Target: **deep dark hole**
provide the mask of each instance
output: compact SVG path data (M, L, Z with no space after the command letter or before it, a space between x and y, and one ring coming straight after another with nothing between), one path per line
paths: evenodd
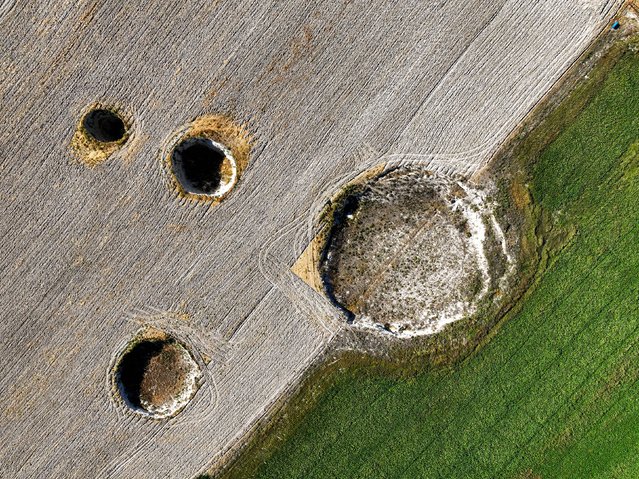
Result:
M339 216L338 220L343 221L349 216L355 214L355 213L359 207L360 201L357 195L354 194L347 197L344 201L341 211L337 211L337 216Z
M213 194L218 188L221 181L221 169L225 156L223 151L214 145L212 141L202 138L190 138L176 146L172 155L172 164L177 178L188 193L203 194Z
M161 353L163 349L167 344L167 341L155 340L145 340L135 345L131 350L124 354L118 366L117 371L123 393L128 401L135 407L139 408L143 408L141 404L141 385L150 360Z
M336 245L343 241L344 227L350 215L354 215L360 207L361 190L357 190L344 197L336 207L333 214L333 223L329 231L329 235L326 242L320 258L321 268L321 274L325 289L331 302L345 314L348 323L352 323L356 315L337 299L331 277L333 269L338 267L334 262L328 261L328 252L337 247Z
M111 111L103 109L97 109L91 111L84 117L83 124L84 129L94 138L98 141L103 142L110 142L117 141L123 138L126 131L124 122L118 115Z

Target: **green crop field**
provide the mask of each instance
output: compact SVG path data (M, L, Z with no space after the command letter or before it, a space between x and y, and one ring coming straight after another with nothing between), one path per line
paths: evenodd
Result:
M230 475L266 478L537 478L639 477L639 57L633 46L616 49L521 145L515 164L523 165L533 202L530 207L541 224L538 235L562 239L544 248L542 266L534 284L488 342L460 363L399 379L361 366L334 373L310 410L284 432L275 427L268 436L285 435L276 447L260 452L258 466L240 461Z

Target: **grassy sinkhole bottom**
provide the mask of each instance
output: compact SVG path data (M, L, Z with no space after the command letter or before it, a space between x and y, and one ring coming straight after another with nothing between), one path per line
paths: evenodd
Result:
M506 249L503 232L492 214L490 205L485 201L486 193L462 179L439 176L417 167L398 167L352 187L346 185L346 194L333 214L333 221L321 267L326 290L336 302L351 313L355 326L404 338L433 334L447 325L475 313L481 301L497 289L506 287L506 274L510 269L511 257Z

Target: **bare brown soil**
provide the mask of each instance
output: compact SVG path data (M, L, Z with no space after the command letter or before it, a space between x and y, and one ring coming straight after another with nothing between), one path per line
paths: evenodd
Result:
M168 345L164 345L159 354L150 358L143 376L140 386L140 398L142 402L147 402L155 406L161 406L173 400L174 398L185 385L187 375L189 370L187 365L183 359L183 350L175 344Z

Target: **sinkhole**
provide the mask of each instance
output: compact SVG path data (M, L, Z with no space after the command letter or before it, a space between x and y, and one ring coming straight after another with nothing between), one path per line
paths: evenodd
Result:
M135 411L157 418L172 416L184 407L196 391L200 371L198 366L189 352L182 344L173 338L168 337L141 339L131 344L122 355L116 369L116 377L120 394L128 406Z
M201 195L209 195L214 196L219 195L227 190L228 174L226 170L234 168L228 165L230 156L225 150L223 146L207 138L188 138L179 143L174 149L171 158L174 174L186 193Z

